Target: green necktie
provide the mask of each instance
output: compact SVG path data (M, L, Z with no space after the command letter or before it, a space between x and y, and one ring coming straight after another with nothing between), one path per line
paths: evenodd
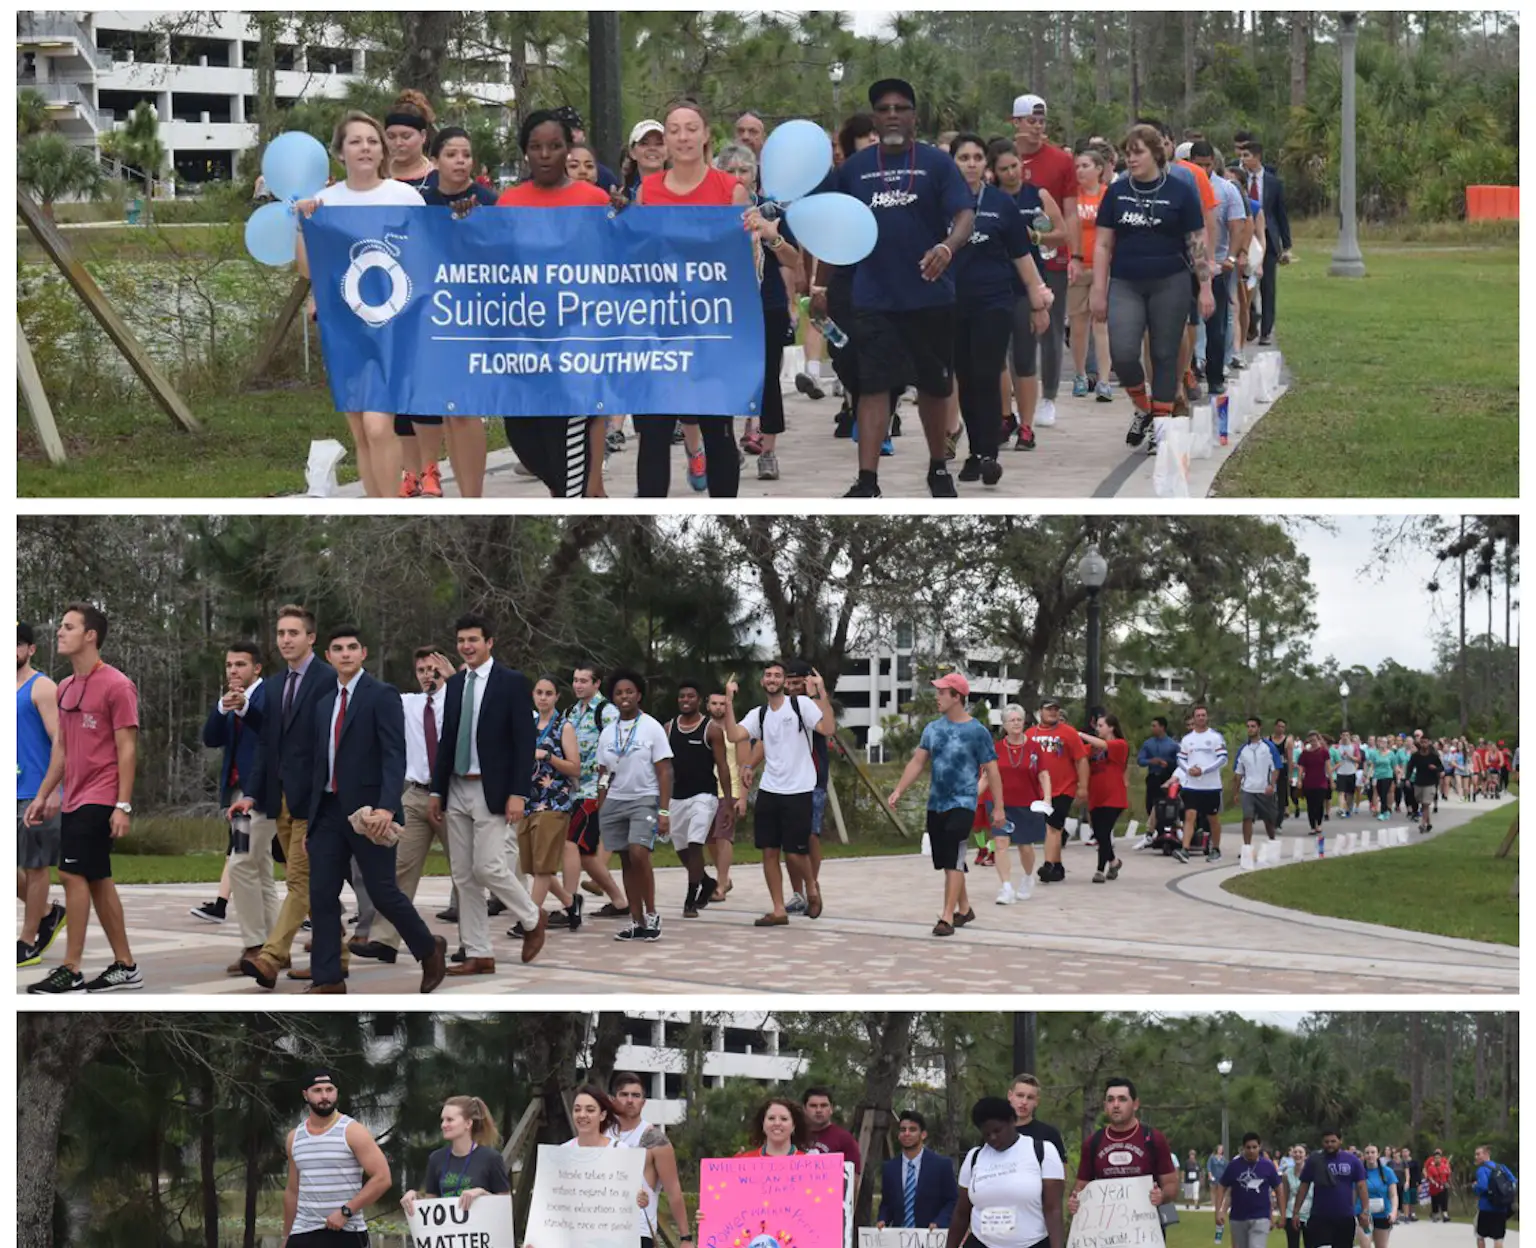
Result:
M473 732L473 719L476 675L475 671L468 671L455 752L455 774L462 776L470 773Z

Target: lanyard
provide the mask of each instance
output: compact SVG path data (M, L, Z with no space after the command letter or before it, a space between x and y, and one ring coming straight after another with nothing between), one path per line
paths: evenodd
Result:
M615 742L616 752L619 758L624 758L630 753L634 745L642 717L638 714L627 737L622 737L622 721L615 725Z

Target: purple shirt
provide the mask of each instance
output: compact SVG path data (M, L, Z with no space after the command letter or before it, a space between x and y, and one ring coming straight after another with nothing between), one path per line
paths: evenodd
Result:
M1310 1154L1303 1168L1298 1182L1311 1184L1312 1207L1311 1218L1316 1220L1337 1219L1351 1219L1355 1218L1356 1184L1364 1182L1366 1178L1365 1167L1357 1155L1342 1151L1331 1156L1323 1152ZM1317 1183L1319 1165L1326 1165L1335 1179L1332 1187Z
M1271 1214L1270 1192L1280 1186L1280 1176L1272 1162L1262 1157L1251 1163L1240 1157L1229 1163L1218 1182L1230 1192L1230 1221L1268 1220Z

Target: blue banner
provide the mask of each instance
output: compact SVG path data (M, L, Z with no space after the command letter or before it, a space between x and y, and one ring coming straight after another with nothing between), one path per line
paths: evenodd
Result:
M760 411L764 366L764 325L753 251L739 208L633 208L615 215L600 207L555 209L481 208L460 219L441 207L322 207L302 226L313 282L324 357L337 410L457 416L755 415Z

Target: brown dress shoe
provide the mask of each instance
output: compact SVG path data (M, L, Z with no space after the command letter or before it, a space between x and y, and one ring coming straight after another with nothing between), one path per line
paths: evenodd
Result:
M420 992L424 994L430 993L443 982L446 972L447 947L446 938L435 935L433 952L422 961L422 978Z
M244 974L241 964L244 959L253 958L261 952L262 946L245 948L238 959L226 968L226 974L232 976L239 976Z
M472 957L461 963L447 969L446 975L452 977L460 977L473 975L492 974L495 970L495 959L491 957L482 958Z
M548 913L541 910L538 922L534 929L523 937L522 942L521 961L525 964L531 963L538 955L546 943Z
M292 968L287 971L286 978L298 981L312 981L312 967ZM344 980L349 978L349 968L344 964L342 970L342 976Z
M305 994L346 994L348 990L344 982L323 984L311 984Z
M260 987L270 990L275 988L279 968L263 953L258 952L254 955L240 959L240 969L243 974L256 980Z

